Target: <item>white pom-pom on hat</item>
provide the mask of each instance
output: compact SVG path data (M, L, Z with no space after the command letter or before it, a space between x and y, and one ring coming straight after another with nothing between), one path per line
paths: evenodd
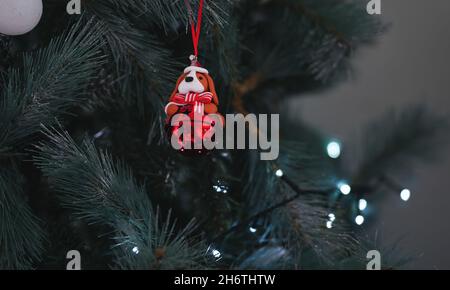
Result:
M185 68L184 73L189 73L193 71L202 73L207 74L209 74L208 70L202 67L201 66L197 59L198 58L194 55L190 55L189 60L190 58L191 64L191 65Z

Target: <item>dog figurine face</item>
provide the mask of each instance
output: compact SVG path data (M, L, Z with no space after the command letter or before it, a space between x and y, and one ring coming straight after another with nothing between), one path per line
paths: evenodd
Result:
M183 76L182 81L179 83L178 88L178 93L182 94L186 94L190 92L198 93L202 93L208 90L208 84L206 80L206 76L203 74L199 72L192 71L184 75L183 73Z
M212 103L218 105L219 103L214 83L212 79L207 70L200 68L196 68L192 69L192 67L185 70L185 71L179 78L170 99L178 93L184 95L188 93L197 93L210 92L213 96Z

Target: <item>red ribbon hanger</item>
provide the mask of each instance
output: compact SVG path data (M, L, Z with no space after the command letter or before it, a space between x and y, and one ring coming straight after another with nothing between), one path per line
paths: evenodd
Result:
M192 42L193 40L194 55L197 59L198 55L198 44L201 30L201 26L203 10L203 4L204 0L200 0L198 13L196 25L195 23L193 15L194 14L192 9L189 3L189 0L185 0L186 5L189 13L189 19L191 28Z

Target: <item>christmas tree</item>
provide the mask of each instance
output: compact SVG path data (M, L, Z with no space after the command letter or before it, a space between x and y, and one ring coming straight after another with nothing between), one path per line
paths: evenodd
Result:
M69 14L68 1L46 0L39 25L24 36L0 35L0 269L66 269L68 251L75 250L81 252L83 269L366 269L368 250L382 251L384 268L398 267L403 260L392 255L396 251L381 247L362 230L371 218L365 211L367 203L391 191L408 200L410 192L395 177L411 168L413 161L430 156L443 135L447 122L421 106L407 108L401 112L389 112L369 126L362 144L357 168L348 169L339 141L331 139L285 111L292 99L333 87L348 78L354 52L376 40L386 28L378 16L367 14L367 2L359 0L208 0L204 2L198 58L214 78L221 114L279 114L279 157L273 160L262 160L259 150L216 149L203 154L186 155L171 147L167 132L165 107L177 80L193 53L190 26L197 19L200 0L111 0L79 1L80 13Z

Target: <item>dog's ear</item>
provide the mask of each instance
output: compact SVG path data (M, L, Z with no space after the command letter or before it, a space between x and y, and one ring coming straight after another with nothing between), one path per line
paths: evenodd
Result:
M175 87L171 95L170 96L169 100L170 102L173 98L178 92L178 88L180 83L183 81L187 74L185 73L183 73L178 79L176 83Z
M219 105L219 102L215 87L214 82L210 75L208 74L204 75L206 76L208 83L208 88L211 93L212 93L213 97L213 103L216 103L214 104Z

